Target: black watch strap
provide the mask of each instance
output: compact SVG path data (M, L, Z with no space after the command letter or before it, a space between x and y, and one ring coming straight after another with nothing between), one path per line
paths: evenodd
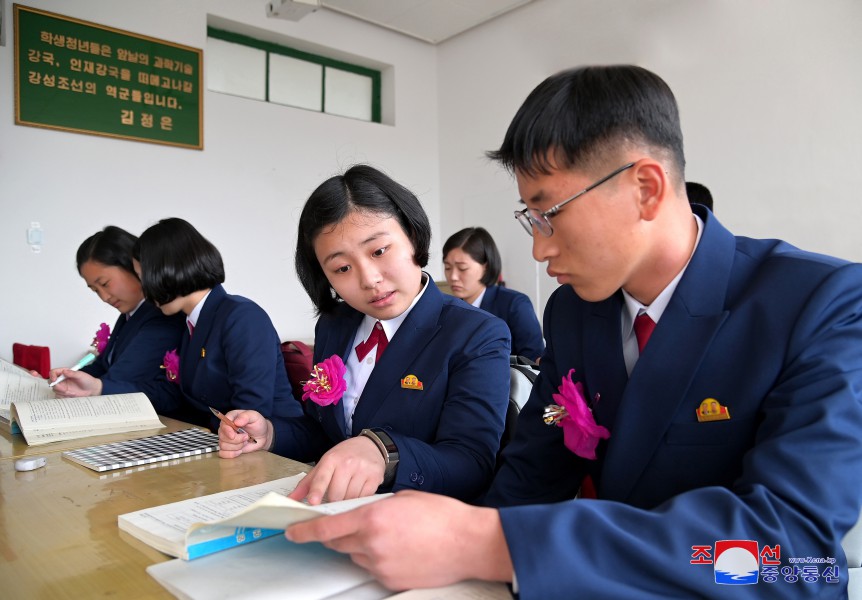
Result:
M385 469L383 487L389 487L393 484L399 460L399 454L397 446L387 432L380 428L372 428L370 429L363 429L360 434L372 440L381 452L385 463Z

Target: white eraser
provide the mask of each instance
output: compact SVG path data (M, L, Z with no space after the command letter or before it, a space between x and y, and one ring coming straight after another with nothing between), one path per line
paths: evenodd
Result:
M42 467L46 465L47 461L45 457L31 457L19 459L15 462L15 471L31 471Z

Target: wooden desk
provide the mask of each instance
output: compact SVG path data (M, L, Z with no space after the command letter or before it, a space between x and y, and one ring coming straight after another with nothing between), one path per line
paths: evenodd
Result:
M14 434L0 430L0 460L9 459L15 459L28 456L40 456L58 452L132 439L177 431L197 426L170 418L158 415L165 427L138 431L81 438L31 446L27 444L22 434Z
M251 485L307 471L309 466L266 452L257 452L230 460L212 454L175 460L139 468L102 473L91 471L61 457L58 444L37 447L48 460L46 467L30 472L16 473L12 460L0 460L0 593L5 598L87 598L108 597L122 599L173 597L145 572L147 566L170 558L118 529L117 518L120 514L193 497Z

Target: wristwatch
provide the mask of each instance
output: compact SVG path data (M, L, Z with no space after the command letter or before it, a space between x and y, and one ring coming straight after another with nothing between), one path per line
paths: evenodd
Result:
M384 459L385 465L384 480L382 486L387 487L391 486L394 480L399 460L399 453L397 447L392 439L385 430L378 428L366 429L361 430L360 435L371 439L379 449Z

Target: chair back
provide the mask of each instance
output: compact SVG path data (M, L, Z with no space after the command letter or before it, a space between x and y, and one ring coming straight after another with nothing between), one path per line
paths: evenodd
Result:
M281 344L281 349L287 373L288 379L291 385L293 395L297 401L301 401L303 390L302 391L303 383L309 379L313 366L313 354L311 348L306 344L300 341L286 341Z
M504 448L513 439L520 411L527 402L539 372L537 363L525 357L513 355L510 359L510 390L504 430L501 439L500 448L497 455L497 465L500 466L500 456Z
M44 346L28 345L17 343L13 343L13 363L23 368L36 371L44 378L48 378L50 371L50 352L49 347Z

